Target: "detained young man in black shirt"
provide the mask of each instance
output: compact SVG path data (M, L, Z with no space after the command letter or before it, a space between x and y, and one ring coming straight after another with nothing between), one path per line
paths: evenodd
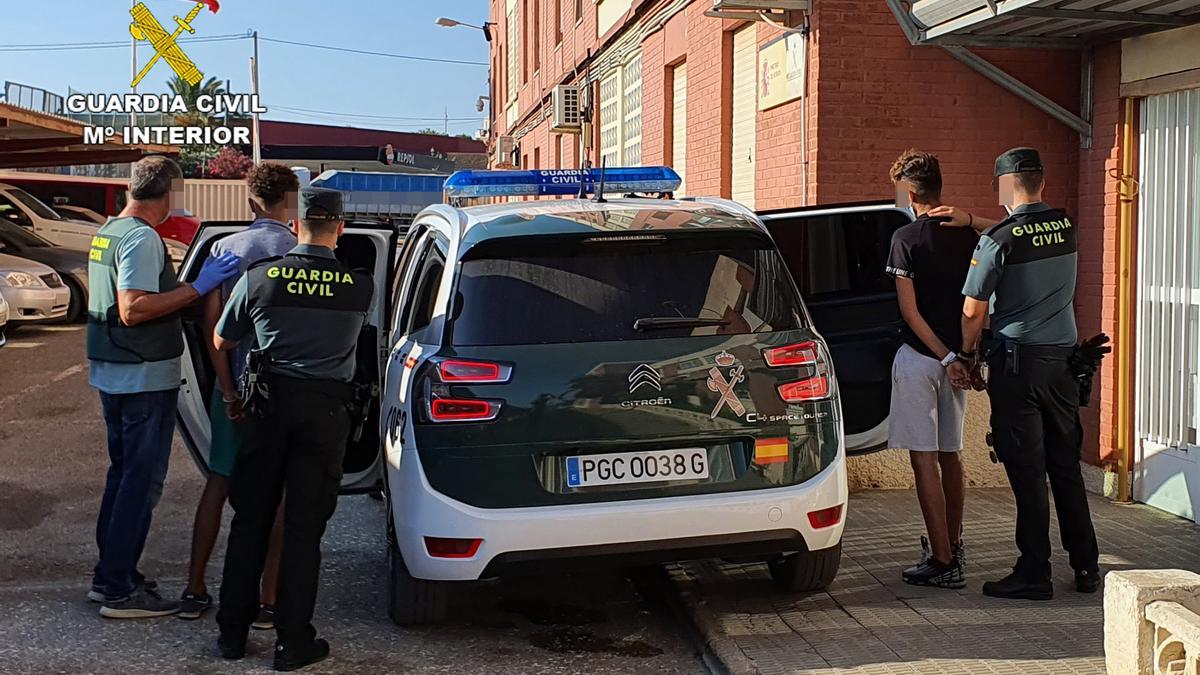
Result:
M962 535L964 498L964 480L958 453L962 450L965 389L970 386L971 373L958 356L961 349L962 290L978 238L971 229L944 227L927 213L941 204L942 177L936 156L909 150L896 161L889 172L900 200L908 200L917 219L894 233L886 271L894 277L902 316L905 321L904 342L894 359L889 427L889 447L909 450L928 538L922 537L923 557L918 564L903 571L902 579L909 584L953 588L965 587Z

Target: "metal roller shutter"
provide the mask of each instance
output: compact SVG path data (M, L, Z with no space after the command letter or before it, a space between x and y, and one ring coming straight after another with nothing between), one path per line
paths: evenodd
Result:
M1140 458L1136 477L1138 498L1160 508L1194 520L1200 505L1200 493L1186 486L1200 484L1200 448L1196 434L1200 421L1200 393L1197 380L1200 354L1200 177L1200 89L1145 97L1141 102L1139 148L1139 189L1137 218L1136 357L1135 365L1136 393L1135 430Z
M733 36L732 136L731 168L732 188L732 199L741 203L751 209L755 208L755 172L757 92L756 80L757 60L756 24L752 24L735 32Z

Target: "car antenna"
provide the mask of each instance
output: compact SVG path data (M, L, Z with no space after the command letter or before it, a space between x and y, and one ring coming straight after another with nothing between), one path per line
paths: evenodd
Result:
M593 201L596 203L606 203L607 201L604 196L605 180L606 158L602 158L599 173L599 178Z

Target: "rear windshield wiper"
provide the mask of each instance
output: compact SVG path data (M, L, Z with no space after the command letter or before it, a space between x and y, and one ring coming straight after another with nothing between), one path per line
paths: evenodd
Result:
M708 327L717 326L726 326L730 324L728 320L712 318L666 317L643 317L635 320L633 327L635 331L642 332L660 329Z

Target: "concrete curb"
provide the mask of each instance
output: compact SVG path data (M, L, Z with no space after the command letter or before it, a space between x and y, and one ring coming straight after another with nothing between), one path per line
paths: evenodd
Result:
M666 565L667 579L666 597L682 620L690 623L689 629L704 649L704 658L713 672L731 675L756 675L760 672L753 662L722 629L720 620L709 608L700 587L684 564Z

